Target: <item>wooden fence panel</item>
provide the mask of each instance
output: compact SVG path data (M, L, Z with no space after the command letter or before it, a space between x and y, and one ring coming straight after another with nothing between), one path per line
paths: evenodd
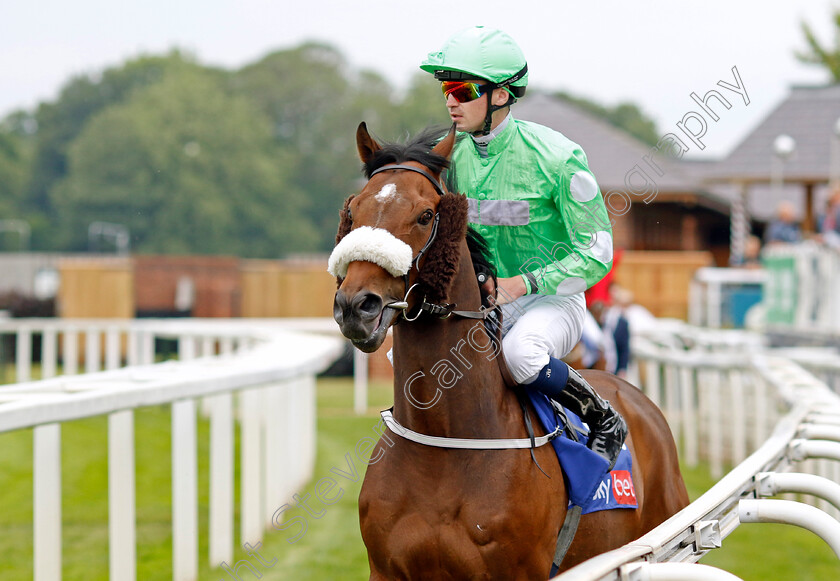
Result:
M61 281L58 297L58 314L64 318L133 318L135 310L133 297L134 279L132 263L126 259L116 259L111 261L95 260L72 260L62 261L59 266Z
M326 270L326 261L264 261L252 260L245 263L242 269L242 317L331 317L333 297L336 289L335 280Z
M701 251L625 251L615 272L615 282L633 292L636 303L647 308L655 317L671 317L686 320L688 315L689 293L690 284L696 270L713 264L713 256L711 252Z

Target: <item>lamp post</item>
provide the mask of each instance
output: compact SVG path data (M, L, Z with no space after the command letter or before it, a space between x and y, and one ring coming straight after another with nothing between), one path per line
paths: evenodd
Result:
M792 137L786 134L780 134L773 140L773 156L771 181L773 190L780 192L783 186L783 179L784 165L790 158L796 150L796 142Z
M128 255L130 239L129 230L125 225L105 222L93 222L89 224L88 233L88 242L89 250L92 252L96 245L94 241L98 238L109 238L113 239L116 249L118 255L123 256Z

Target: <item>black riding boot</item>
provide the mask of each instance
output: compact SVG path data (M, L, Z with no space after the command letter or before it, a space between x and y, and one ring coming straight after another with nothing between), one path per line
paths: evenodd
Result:
M527 386L538 390L579 415L588 425L590 429L588 447L608 461L610 471L614 466L628 432L625 422L619 413L610 406L608 401L602 399L578 372L560 360L551 357L549 364L541 371L536 380Z

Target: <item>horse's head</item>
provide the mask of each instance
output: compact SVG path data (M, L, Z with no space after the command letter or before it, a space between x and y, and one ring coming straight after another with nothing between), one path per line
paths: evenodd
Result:
M335 248L329 260L329 271L338 278L339 285L334 302L334 316L344 335L363 351L372 352L380 347L389 328L412 299L425 297L430 301L444 301L458 264L460 241L465 237L467 202L465 197L445 191L440 184L441 173L446 167L455 142L454 126L439 143L428 131L406 145L381 145L371 138L363 122L357 130L357 147L369 180L360 193L347 199L343 208Z

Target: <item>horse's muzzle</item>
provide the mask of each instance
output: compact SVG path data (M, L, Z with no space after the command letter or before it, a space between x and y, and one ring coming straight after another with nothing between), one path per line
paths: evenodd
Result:
M335 294L333 313L343 335L352 341L355 346L364 352L373 352L381 345L388 328L400 311L395 309L386 309L382 297L372 292L363 291L350 296L340 289Z

